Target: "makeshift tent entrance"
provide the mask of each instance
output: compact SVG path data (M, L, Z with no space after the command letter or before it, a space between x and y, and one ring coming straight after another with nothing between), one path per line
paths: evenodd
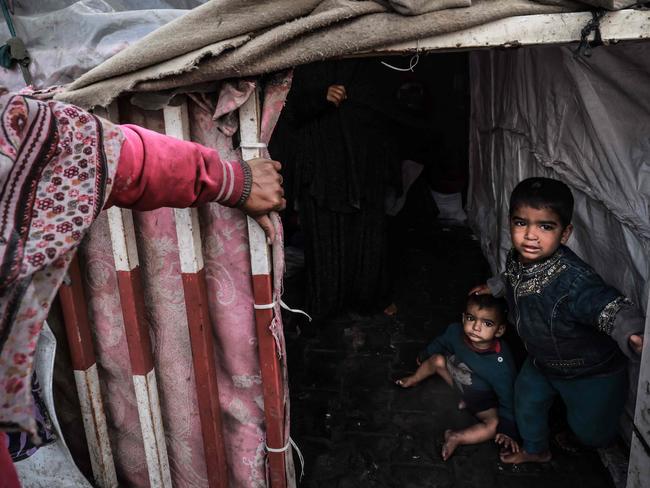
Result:
M217 323L241 324L241 316L252 317L253 292L256 286L243 285L243 277L251 274L247 258L245 224L241 217L221 208L201 209L201 220L197 220L195 212L173 215L165 210L155 215L129 215L122 212L115 218L97 225L84 251L86 288L94 324L101 372L106 374L102 390L111 392L119 401L107 407L111 423L113 452L117 456L122 477L135 487L159 475L163 481L167 477L180 486L205 481L209 475L200 449L209 449L200 443L190 444L201 428L193 419L197 417L191 374L192 367L187 359L191 339L188 334L178 332L176 324L190 320L191 300L179 293L189 280L184 275L193 274L200 276L197 293L202 294L200 281L204 276L210 297L217 297L218 305L211 303L210 313ZM538 156L531 141L544 140L546 149L555 145L552 131L526 133L512 128L493 130L499 127L495 114L515 122L527 120L522 116L534 114L525 107L531 100L518 91L516 97L507 96L488 98L483 91L489 80L497 79L512 80L513 86L530 87L530 98L534 99L537 88L542 88L533 75L518 80L518 63L535 73L544 66L543 55L530 54L543 48L513 52L472 54L473 118L471 165L472 173L470 204L471 215L476 222L500 221L508 191L501 183L507 176L509 185L521 176L542 171L536 164L552 166L555 158ZM611 180L612 184L594 191L592 182L599 177L586 169L574 178L583 185L576 188L581 192L579 214L585 223L596 214L599 229L610 223L623 237L616 249L604 247L603 256L617 255L622 266L607 268L610 280L636 299L638 303L647 303L648 244L643 222L647 222L647 178L644 162L649 150L633 134L643 134L644 126L638 125L638 132L627 133L620 146L629 149L629 158L615 158L622 164L614 168L602 168L609 174L617 175L620 169L628 176L625 186L615 175ZM224 433L229 477L232 485L265 486L264 465L264 439L269 447L280 451L267 454L271 460L284 457L287 434L277 444L262 428L262 403L268 408L270 401L261 402L262 388L268 388L271 383L260 377L259 372L269 370L254 363L224 366L224 380L219 379L219 389L231 389L221 411L238 425L231 430L227 425ZM152 464L144 461L137 406L144 403L123 389L131 381L129 363L124 361L127 347L123 333L122 315L124 302L122 293L140 294L140 307L145 301L148 307L144 316L137 310L126 318L147 319L154 332L154 362L159 370L158 382L162 392L160 400L168 443L150 445L144 433L144 442L152 447ZM191 112L190 137L228 152L233 149L223 134L234 134L233 117L226 117L218 121L221 131L217 131L211 118L217 109L220 115L229 113L255 92L252 85L244 83L224 85L216 105L209 95L197 95L190 99ZM215 330L217 355L235 361L235 356L257 355L251 320L248 336L222 338ZM243 149L259 149L259 142L267 142L280 109L283 95L273 96L272 90L265 95L261 114L262 140L241 138ZM137 122L162 131L167 122L161 116L143 113L122 100L120 120ZM135 258L135 252L144 256L141 267L151 274L143 292L119 286L119 294L113 293L121 272L129 274L125 280L136 288L133 272L139 262ZM638 46L624 45L596 50L593 59L609 49L640 49L641 56L631 56L628 61L640 74L647 73L647 43ZM497 265L502 247L494 242L505 242L494 236L496 227L491 226L481 231L486 254ZM631 486L640 486L647 476L644 472L643 450L633 450L630 472L638 477L630 476ZM572 60L569 48L557 48L554 54L547 54L564 67L568 65L582 67L589 73L593 65L579 58ZM590 14L575 14L574 32L567 38L551 37L544 39L532 37L529 44L575 41L579 39L579 20L589 20ZM516 38L494 42L488 35L488 39L457 46L446 41L438 45L444 48L515 44ZM147 378L152 369L142 371L148 403L155 405L155 390ZM583 109L587 121L591 119L591 102L599 100L595 90L585 95ZM518 175L495 159L496 148L508 155L504 160L517 163ZM203 258L198 258L197 222L203 231ZM277 302L272 295L254 298L259 307ZM109 248L115 236L123 240L122 255ZM261 308L255 312L260 319L271 321L270 308ZM613 82L616 93L643 92L646 82L633 92ZM267 84L281 93L288 83L280 79ZM271 483L282 487L281 473L285 470L276 468ZM591 144L585 142L578 152L568 141L567 155L579 154ZM285 412L269 409L268 413L276 420L283 418L286 427ZM171 469L166 470L163 452L164 444L170 452ZM250 350L233 353L231 344L248 345ZM188 409L179 412L178 397L186 398ZM606 39L620 38L620 23ZM636 436L645 431L641 424L642 418L638 412ZM478 213L486 208L483 202L491 202L489 217ZM617 13L639 19L639 11ZM190 378L185 387L179 389L179 377ZM642 38L643 25L629 37ZM139 235L129 230L131 220L135 220ZM648 108L639 102L637 109L647 116ZM536 156L527 167L524 154ZM181 247L194 253L183 259ZM545 123L531 124L526 128L546 127ZM627 114L613 114L616 119L628 119ZM209 265L201 275L201 259ZM423 41L417 41L415 48L427 48ZM581 141L598 141L583 134ZM163 325L172 323L175 327L176 333ZM238 306L238 315L226 311ZM562 112L554 113L559 121L563 121ZM248 443L237 437L243 431ZM624 194L628 197L628 201L613 196ZM463 39L471 38L471 33L463 32ZM167 359L163 357L167 351L174 351ZM487 30L499 31L502 24ZM179 222L186 230L178 233ZM199 374L195 357L194 374ZM645 120L642 115L629 120ZM293 470L288 468L289 484ZM242 449L235 454L234 444ZM490 175L487 182L481 177L486 174ZM160 280L161 276L170 277L169 281ZM412 42L404 51L413 50ZM636 437L633 445L642 445ZM483 120L485 113L494 117ZM504 107L506 97L512 101ZM548 16L546 22L558 19ZM186 268L184 262L195 263ZM495 134L504 134L498 141ZM554 169L544 169L549 175ZM622 163L633 161L629 167ZM279 382L276 369L275 384ZM264 265L264 258L256 263ZM515 136L524 138L514 141Z

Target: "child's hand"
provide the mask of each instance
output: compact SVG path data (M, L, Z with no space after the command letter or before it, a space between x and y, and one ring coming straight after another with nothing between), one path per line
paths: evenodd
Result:
M328 87L326 97L327 101L331 102L337 107L341 106L340 105L347 97L346 88L342 85L332 85Z
M483 284L475 287L470 290L468 295L480 295L489 294L491 293L489 288L487 284Z
M500 446L502 450L509 451L513 453L517 453L520 451L520 447L518 443L510 437L505 434L499 433L495 435L495 442Z
M640 334L634 334L629 337L628 342L631 348L636 354L641 355L643 347L644 340L644 336Z

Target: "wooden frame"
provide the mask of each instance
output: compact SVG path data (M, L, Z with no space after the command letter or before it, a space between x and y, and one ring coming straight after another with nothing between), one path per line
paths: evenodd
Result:
M174 210L184 293L193 362L199 412L208 479L209 488L226 488L228 484L227 466L220 407L212 323L210 319L198 212L196 208ZM165 133L182 140L190 140L190 130L187 106L184 101L180 106L168 106L164 108Z
M266 446L274 450L268 452L271 488L283 488L287 486L286 467L286 456L284 434L285 413L283 375L275 339L270 329L274 314L273 308L255 309L255 318L258 340L259 356L262 379L266 428ZM257 306L270 306L274 300L271 257L265 234L259 225L251 218L247 216L254 300ZM242 143L242 159L249 160L260 156L260 148L253 146L259 142L261 110L258 87L249 98L239 110L240 136Z

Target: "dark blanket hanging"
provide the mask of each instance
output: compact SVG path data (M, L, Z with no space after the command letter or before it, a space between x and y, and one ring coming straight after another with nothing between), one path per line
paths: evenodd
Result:
M389 90L390 84L377 82L387 76L385 68L376 60L329 61L297 68L287 106L293 146L286 170L292 183L292 196L297 205L301 224L305 237L305 257L307 280L307 310L317 315L326 315L348 309L362 310L374 305L385 295L387 287L386 246L386 223L384 213L384 199L389 169L396 159L388 114L393 95ZM344 85L348 98L337 107L326 100L327 88L333 84Z

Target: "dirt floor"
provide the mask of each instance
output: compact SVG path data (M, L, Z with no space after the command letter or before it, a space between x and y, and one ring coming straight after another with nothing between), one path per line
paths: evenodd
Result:
M294 319L287 324L291 394L292 436L306 457L305 473L300 486L312 488L382 487L547 488L612 487L611 478L595 451L569 455L554 449L554 460L543 465L506 466L499 463L495 445L491 443L460 447L448 462L441 460L442 433L448 428L460 428L474 423L471 415L457 409L458 395L439 378L432 378L407 391L394 385L394 380L414 370L416 354L449 323L459 320L464 304L464 296L471 286L484 281L490 271L469 228L437 224L409 236L395 295L399 311L396 317L347 315L306 325ZM294 269L286 282L285 302L300 303L301 274Z

